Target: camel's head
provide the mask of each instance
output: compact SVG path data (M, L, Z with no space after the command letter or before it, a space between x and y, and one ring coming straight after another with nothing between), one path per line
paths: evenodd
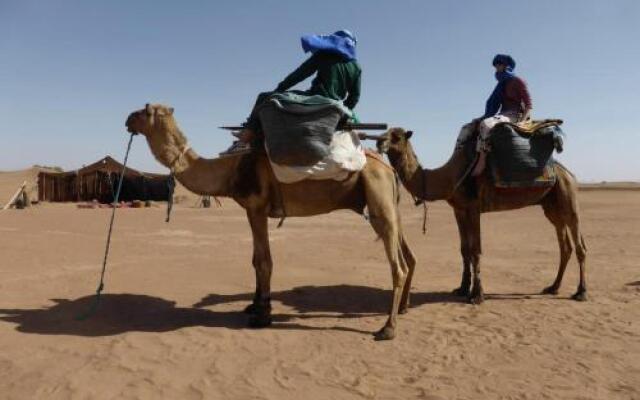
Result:
M146 104L145 108L132 112L126 120L125 125L130 133L139 133L146 136L155 131L157 127L168 122L173 122L173 114L174 108L158 104Z
M398 155L404 153L407 149L409 141L413 133L412 131L407 131L402 128L391 128L377 139L376 145L379 152L388 154L389 155Z

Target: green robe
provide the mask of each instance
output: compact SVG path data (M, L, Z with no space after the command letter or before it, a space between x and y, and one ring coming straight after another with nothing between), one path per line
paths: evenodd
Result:
M311 88L306 93L313 95L319 95L343 102L349 109L353 109L359 101L360 93L361 69L359 65L355 60L347 61L340 55L328 52L316 52L299 67L285 78L278 86L276 91L280 92L285 91L317 72L317 76L313 79Z

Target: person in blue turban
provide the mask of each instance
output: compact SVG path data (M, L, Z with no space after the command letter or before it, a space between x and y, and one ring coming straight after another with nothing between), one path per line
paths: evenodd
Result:
M477 128L479 132L478 143L478 161L472 175L479 176L485 168L488 137L491 130L495 125L501 122L521 122L530 118L532 103L526 82L514 73L516 62L509 54L497 54L492 61L492 65L495 69L495 77L498 82L485 105L485 112L482 117L474 119L471 123L464 126L457 142L462 142L467 137L473 134Z
M275 92L285 92L314 74L315 78L311 81L311 87L302 93L309 95L318 95L343 102L349 109L354 109L360 99L361 78L362 70L356 59L356 50L357 40L354 34L347 30L340 30L328 35L305 35L301 37L302 50L306 53L311 53L311 56L277 85ZM239 139L226 151L219 154L223 155L241 153L250 150L250 145L260 130L260 124L256 109L274 92L266 92L260 94L243 130L235 135Z

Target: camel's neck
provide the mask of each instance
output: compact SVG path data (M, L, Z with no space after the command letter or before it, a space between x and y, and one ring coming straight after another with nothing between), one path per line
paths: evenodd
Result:
M462 174L465 166L465 158L461 151L455 151L449 160L441 167L434 169L422 169L410 143L407 143L407 147L406 151L399 153L389 153L389 158L391 163L396 170L403 184L414 196L428 201L445 200L452 196L456 182Z
M174 122L169 121L151 135L146 135L149 146L156 159L174 172L176 179L189 190L198 194L220 196L232 196L232 185L237 169L237 165L240 157L232 157L213 159L206 159L201 157L189 147L185 137Z

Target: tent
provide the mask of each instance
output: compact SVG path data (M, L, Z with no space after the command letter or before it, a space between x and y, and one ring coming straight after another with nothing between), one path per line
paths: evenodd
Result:
M106 155L103 159L74 171L62 172L43 171L38 174L38 197L40 201L63 202L91 201L95 199L102 203L109 203L113 202L118 181L123 165L111 157ZM169 175L165 175L141 172L127 167L120 196L120 201L145 200L167 200L169 193Z

